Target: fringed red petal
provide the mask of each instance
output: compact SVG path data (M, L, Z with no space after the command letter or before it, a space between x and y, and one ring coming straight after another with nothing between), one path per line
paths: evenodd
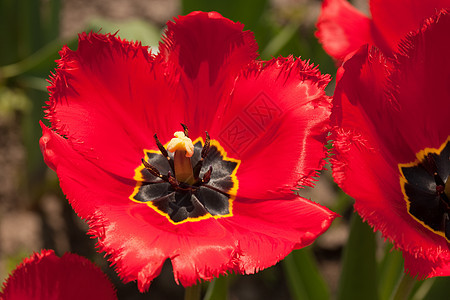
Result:
M330 79L328 75L322 75L319 70L308 62L290 57L273 59L265 64L256 63L243 71L237 79L229 101L222 102L216 114L217 119L209 132L225 146L231 157L241 160L237 175L239 179L239 197L278 199L282 193L289 198L293 197L292 191L300 185L312 186L312 180L325 163L324 159L327 155L327 150L324 146L327 142L328 125L331 106L331 98L325 95L324 89Z
M437 148L448 139L450 134L447 119L449 93L448 84L450 61L445 58L450 50L450 43L443 38L450 29L450 17L447 11L443 11L427 21L417 33L408 37L401 45L402 52L388 59L378 50L363 48L343 65L340 71L340 78L335 95L336 104L333 113L333 121L336 127L331 138L334 142L333 173L336 181L347 193L355 199L355 208L366 221L404 252L406 269L412 274L422 277L430 277L448 273L450 254L449 242L442 236L434 233L413 218L409 213L400 182L399 164L405 164L415 162L417 153L427 148Z
M346 57L352 54L361 46L365 44L372 43L371 30L371 20L355 8L346 0L326 0L322 2L322 9L316 25L317 27L316 35L326 52L335 59L338 63L342 63Z
M430 259L430 257L426 256L421 256L416 254L412 254L407 252L403 252L405 271L412 276L418 275L418 279L423 279L435 277L440 276L450 276L450 257L449 253L438 253L434 259Z
M252 202L236 199L235 204L235 218L223 219L222 223L232 233L239 244L242 253L237 262L241 273L246 274L251 274L271 266L281 260L293 250L302 248L309 245L320 235L327 230L337 215L326 208L303 198L297 197L291 200L277 200Z
M328 228L335 215L319 205L295 198L291 191L297 184L311 185L311 179L324 165L326 137L331 106L329 97L325 96L324 89L329 79L310 64L299 59L274 59L267 63L255 61L257 48L252 33L242 31L242 25L226 19L215 13L196 12L169 23L158 55L154 56L139 44L124 41L113 35L81 34L78 51L62 50L58 68L52 78L47 113L52 129L42 125L43 133L40 144L46 163L57 172L61 187L76 212L90 224L90 234L98 238L98 249L106 253L124 282L137 280L140 291L147 290L152 280L158 275L165 260L171 259L176 281L186 286L233 271L239 273L251 273L276 263L292 250L309 244ZM236 175L239 185L233 209L227 217L211 217L179 223L173 222L168 216L144 203L129 200L137 184L135 175L144 155L144 149L157 149L152 135L157 134L163 143L169 141L174 131L180 130L179 122L186 124L193 139L203 135L206 130L225 150L227 156L241 162ZM236 149L225 133L239 112L262 121L251 124L258 135L247 149ZM271 115L270 122L257 112L265 112L263 102L280 114ZM263 251L278 244L280 253Z
M450 61L448 57L450 52L450 39L445 38L450 30L450 19L448 10L443 10L427 20L417 33L408 35L399 45L401 51L398 55L395 67L396 71L389 78L389 89L392 93L392 97L399 103L407 103L401 106L401 112L393 116L397 121L397 126L407 145L415 153L419 152L426 144L428 148L438 148L447 139L450 134L448 122L448 111L450 95L450 91L448 87L450 75Z
M180 106L180 101L171 90L160 66L153 63L154 58L149 53L147 48L135 43L124 41L113 35L89 34L80 34L78 50L74 51L64 47L49 89L50 98L46 112L53 129L68 139L72 147L89 160L116 175L126 177L132 177L137 163L142 157L142 149L156 148L154 140L149 137L156 133L169 137L174 133L170 127L179 126L179 122L170 119L160 123L158 118L151 117L149 112L158 111L158 115L172 115L175 119L182 119L182 111L170 108Z
M3 289L0 293L1 300L23 300L27 299L40 300L50 300L65 299L69 300L90 299L117 299L116 293L112 284L104 273L100 269L87 259L78 255L70 253L64 254L61 258L56 256L53 250L42 250L41 253L36 253L29 258L26 258L14 271L3 285Z
M324 50L340 64L347 59L361 46L365 44L374 45L382 51L386 56L392 56L394 52L398 51L398 47L401 40L409 33L416 31L426 19L432 16L441 9L450 7L449 0L433 0L429 1L411 0L400 0L396 1L382 0L370 0L371 19L361 13L346 0L325 0L322 4L322 9L318 21L316 35L323 46Z
M407 206L402 193L399 181L398 167L381 155L377 145L363 136L347 129L337 129L333 134L334 147L333 151L335 155L331 161L333 168L333 175L337 184L355 200L354 208L374 229L378 230L399 249L422 256L437 257L444 252L450 253L447 242L442 237L431 232L413 219L407 211Z
M434 15L442 8L450 8L450 2L447 0L429 0L425 1L417 0L398 0L394 1L386 0L370 0L370 9L374 26L381 39L391 51L397 51L399 42L410 32L416 31L422 24L424 20ZM381 43L375 43L378 47L383 48L383 45L378 45Z

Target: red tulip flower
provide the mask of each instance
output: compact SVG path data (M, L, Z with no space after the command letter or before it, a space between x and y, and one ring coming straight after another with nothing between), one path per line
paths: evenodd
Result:
M170 259L176 281L188 287L201 279L208 280L230 271L249 274L273 265L293 250L310 244L327 229L336 215L320 205L294 195L292 191L300 185L311 185L313 176L323 167L331 102L323 91L330 79L303 60L291 58L275 58L266 62L257 60L257 47L252 32L242 31L243 25L231 21L216 13L195 12L169 23L158 53L153 55L146 46L120 39L115 34L80 34L78 50L73 51L64 46L55 74L51 77L50 98L46 112L52 128L44 126L40 144L46 163L57 172L62 189L77 213L89 223L91 235L98 238L98 249L105 251L125 283L137 279L140 291L148 289L151 281L159 274L165 260Z
M335 157L332 162L335 179L345 192L355 199L355 209L374 229L378 230L404 253L405 267L412 276L427 277L450 275L450 127L448 114L450 110L450 38L450 15L446 9L425 22L417 32L408 36L398 47L402 50L392 58L387 57L378 49L365 46L343 65L343 75L337 86L335 94L334 120L338 126L333 134Z
M87 259L78 255L70 253L64 254L61 258L55 255L53 250L42 250L41 253L36 253L29 258L26 258L14 271L3 285L3 289L0 293L0 299L5 300L56 300L63 299L67 300L92 299L117 299L115 289L107 277L100 269Z
M450 8L450 0L397 0L393 1L389 0L370 0L370 7L371 17L366 16L355 8L346 0L324 0L322 4L322 9L317 24L317 30L316 35L322 44L325 51L331 56L339 62L344 61L347 56L352 54L365 44L374 45L383 51L385 55L391 56L395 51L399 50L398 45L402 38L411 31L419 28L424 19L430 17L442 8Z

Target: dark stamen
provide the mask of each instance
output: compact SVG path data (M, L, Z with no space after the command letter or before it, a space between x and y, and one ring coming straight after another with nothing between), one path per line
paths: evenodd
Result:
M155 135L154 133L154 138L156 142L156 144L161 153L168 161L171 168L174 173L174 165L173 161L169 156L168 152L167 151L159 140L156 133Z
M208 132L206 131L205 130L206 135L205 144L202 149L201 153L201 157L202 159L206 158L207 155L209 151L210 147L210 137Z
M194 179L196 179L196 181L199 177L200 171L203 165L203 161L206 157L209 151L210 147L210 137L208 132L206 131L205 130L206 136L205 143L202 149L201 153L201 157L199 161L196 164L193 169Z
M436 163L434 157L431 153L428 153L425 157L423 161L421 163L423 167L429 174L435 176L433 175L437 174L437 168Z
M215 191L216 191L223 194L224 195L229 196L231 195L226 192L220 189L210 185L206 184L203 185L203 186Z
M147 162L143 159L141 159L144 166L151 174L157 177L163 178L162 177L162 176L158 170L153 166Z
M189 137L189 133L188 128L185 124L181 123L182 128L183 126L184 131L184 135L187 137Z
M209 182L211 177L212 170L212 166L210 166L210 168L208 170L204 175L202 181L203 184L205 184Z

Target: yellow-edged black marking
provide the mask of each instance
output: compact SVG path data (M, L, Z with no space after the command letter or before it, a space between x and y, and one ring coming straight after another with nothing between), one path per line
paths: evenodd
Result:
M442 179L445 186L450 184L447 179L449 174L438 174L438 169L448 171L449 167L449 154L448 154L450 146L450 135L445 142L438 148L426 148L420 151L416 155L416 160L412 162L403 164L398 164L398 168L400 173L400 184L404 199L407 205L407 211L410 216L419 223L432 232L444 238L450 243L450 238L449 234L450 230L448 227L450 223L444 219L442 220L443 228L437 229L431 227L431 223L427 224L426 221L420 219L425 213L421 216L411 213L411 207L417 200L410 197L421 193L430 195L430 199L433 192L435 193L435 199L434 208L430 206L430 211L433 209L436 210L436 201L443 201L438 197L441 197L436 190L437 184L431 181L435 181L433 176L446 177ZM415 174L420 171L422 178L426 172L431 177L427 178L430 184L422 186L412 186L411 182L412 177L405 176L406 171L407 173ZM436 163L434 158L439 158L439 163L446 166L439 167L435 165L436 171L431 171L425 166L427 163L426 161L430 156L434 163ZM441 211L442 215L442 218L448 218L448 204L442 204L445 208ZM407 187L408 185L410 190L418 189L418 192L410 192L408 196ZM444 194L445 199L448 199L448 195ZM434 217L438 217L435 213ZM426 212L431 214L432 212Z
M136 180L136 184L131 195L129 197L133 202L144 203L161 215L167 218L168 221L175 225L176 225L188 222L196 222L210 218L214 218L216 219L224 217L229 217L233 216L233 205L239 186L239 182L236 174L241 162L241 161L227 156L227 153L217 140L210 140L210 147L216 149L220 154L222 160L234 163L236 165L233 170L229 175L233 186L225 191L228 196L228 213L214 215L209 212L199 217L189 217L180 221L174 221L169 214L160 209L151 201L147 201L145 202L137 200L136 197L141 189L148 179L144 178L145 168L143 164L139 164L135 171L134 180ZM144 160L149 162L149 155L161 155L160 151L144 149ZM204 143L203 138L199 137L193 143L195 146L199 141L203 147ZM156 181L161 180L156 177L154 177ZM212 173L214 176L214 169Z

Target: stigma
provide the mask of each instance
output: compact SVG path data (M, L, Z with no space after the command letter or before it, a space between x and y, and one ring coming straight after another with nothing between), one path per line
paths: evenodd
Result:
M171 139L167 146L167 150L173 153L173 152L180 151L184 151L186 157L191 157L194 153L194 146L191 139L185 135L186 134L182 131L178 131L174 133L175 137Z
M190 185L194 184L196 180L194 176L193 169L190 158L194 153L194 146L191 139L187 135L187 131L178 131L174 133L175 137L171 139L167 146L168 151L174 153L174 167L175 177L179 183L180 182L186 183Z

